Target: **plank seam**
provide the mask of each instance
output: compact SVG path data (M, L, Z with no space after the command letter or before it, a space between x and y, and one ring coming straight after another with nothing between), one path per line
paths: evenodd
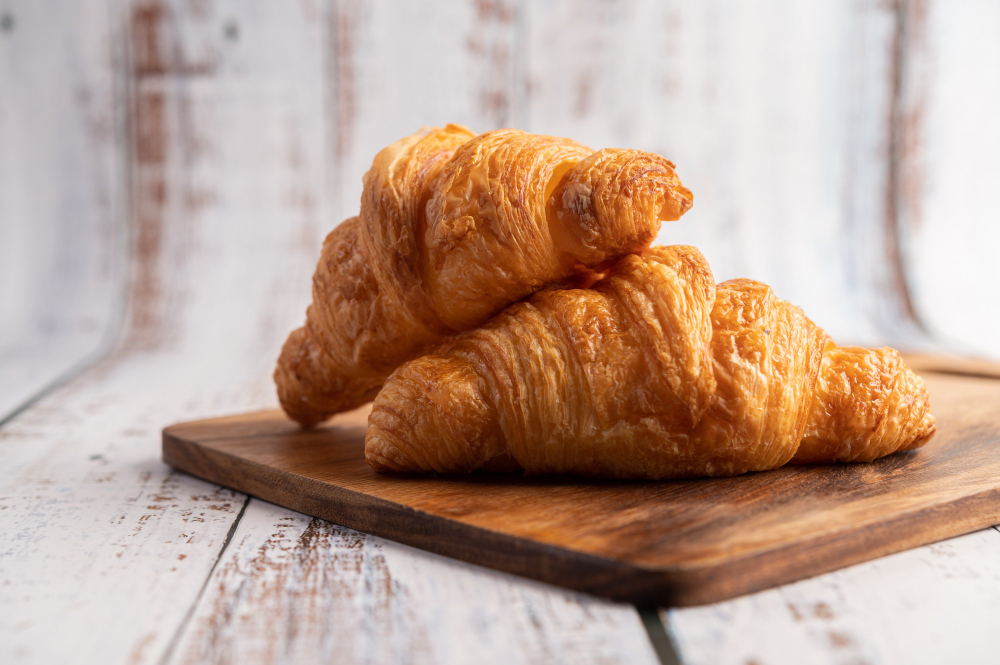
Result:
M112 281L116 283L112 291L112 301L99 338L93 348L47 384L5 414L0 414L0 430L17 417L60 388L68 384L102 362L109 361L117 357L123 335L123 327L128 295L128 280L125 271L128 262L129 244L129 224L123 209L112 209L115 246L109 253ZM129 168L126 139L122 136L123 126L127 124L127 118L121 118L123 113L113 113L113 140L117 148L112 151L114 155L115 177L121 179L125 177L121 167ZM110 1L106 6L108 10L109 31L114 23ZM118 100L119 91L114 87L117 81L113 78L113 91L114 101ZM118 73L113 63L112 68L113 75ZM117 204L122 206L122 201L118 198ZM116 54L110 53L113 60Z
M913 157L906 148L909 131L905 122L906 89L910 84L914 45L913 8L905 1L892 5L893 21L892 36L890 46L889 99L886 154L886 162L888 170L885 197L884 228L890 288L904 325L912 326L919 337L933 338L915 304L909 271L911 264L904 241L907 219L907 213L903 211L905 191L904 182L904 170Z
M661 665L682 665L675 640L661 620L658 608L654 606L637 606L636 609L655 653Z
M162 656L158 661L159 665L166 665L172 658L177 645L188 627L217 567L233 538L251 500L251 496L247 495L244 503L227 533L221 548L193 602L182 619L177 629L167 645Z
M68 384L102 361L114 356L113 344L109 346L104 345L73 364L66 370L38 391L27 398L20 404L9 411L6 415L0 416L0 430L18 416L60 388Z

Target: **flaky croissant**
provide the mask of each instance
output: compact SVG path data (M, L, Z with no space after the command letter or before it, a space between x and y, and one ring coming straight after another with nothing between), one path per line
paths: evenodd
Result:
M570 140L503 129L476 136L461 126L424 129L380 151L365 177L360 216L343 222L326 238L313 283L313 298L304 327L293 332L284 345L274 374L281 405L289 416L307 426L371 400L387 376L403 362L431 348L451 334L480 325L496 312L546 285L569 278L585 267L599 266L649 246L664 220L677 220L692 204L692 195L677 178L672 163L657 155L633 150L592 150Z
M477 469L567 473L602 477L655 479L700 476L725 476L775 468L790 462L864 461L924 444L935 431L925 386L892 349L840 348L798 308L776 297L768 286L748 279L715 284L705 258L692 246L657 247L622 259L591 289L543 290L432 353L402 365L387 381L373 404L366 439L366 459L378 471L467 472Z

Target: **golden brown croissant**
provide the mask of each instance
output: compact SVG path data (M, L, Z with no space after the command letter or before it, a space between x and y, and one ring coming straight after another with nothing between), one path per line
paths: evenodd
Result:
M596 152L569 140L503 129L476 136L461 126L425 129L380 151L365 177L360 216L344 222L326 238L313 283L313 301L304 327L293 332L283 347L274 376L285 413L306 426L371 400L391 370L454 333L477 326L504 307L550 283L569 278L583 267L599 266L649 246L663 220L676 220L692 206L692 194L680 184L671 162L648 152L607 149Z
M716 285L704 257L691 246L658 247L622 259L591 289L545 290L508 308L481 328L465 333L433 353L404 364L389 378L373 404L366 439L366 458L379 471L467 472L477 469L567 473L620 478L662 478L730 475L775 468L786 463L867 460L924 444L935 431L925 386L892 349L839 348L796 307L776 297L768 286L751 280L735 280Z

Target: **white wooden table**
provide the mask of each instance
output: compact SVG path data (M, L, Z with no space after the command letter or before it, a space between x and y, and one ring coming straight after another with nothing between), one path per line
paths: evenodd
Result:
M653 613L452 561L266 504L172 471L159 460L159 430L170 422L274 406L270 371L285 334L302 320L322 235L356 209L362 175L375 150L424 124L459 121L481 130L506 125L571 136L589 144L647 148L672 158L697 198L693 212L663 232L661 242L690 242L704 249L720 280L739 275L765 279L839 338L988 352L1000 320L989 290L1000 283L995 193L1000 174L999 4L991 2L670 2L277 2L222 0L43 2L0 0L0 541L0 663L302 663L320 661L380 663L657 663L654 642L668 638L683 663L989 663L997 660L993 631L1000 623L1000 534L994 528L718 605Z

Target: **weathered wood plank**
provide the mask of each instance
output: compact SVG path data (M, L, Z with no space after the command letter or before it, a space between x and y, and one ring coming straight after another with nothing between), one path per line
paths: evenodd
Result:
M156 348L168 339L199 349L267 349L268 356L278 354L274 343L302 319L309 296L310 279L326 228L323 145L316 139L324 133L321 53L326 36L319 4L311 1L293 8L276 8L264 3L183 3L134 2L121 8L128 22L132 168L131 173L133 237L132 296L128 304L129 349Z
M764 662L770 665L809 663L954 663L984 664L996 662L995 638L991 631L1000 613L1000 535L995 528L978 532L776 589L705 607L674 610L663 614L687 665Z
M0 420L87 357L102 351L117 320L123 259L122 192L119 177L122 137L114 103L116 94L108 13L70 4L53 13L42 4L22 1L0 3Z
M148 376L152 367L135 364L102 381L93 379L100 369L43 401L0 432L0 458L6 471L0 494L4 517L0 525L3 547L0 551L0 586L5 618L0 658L6 662L154 662L198 592L217 555L223 538L244 501L243 496L166 471L148 452L161 412L135 401L135 373Z
M320 237L319 210L322 201L323 146L312 141L322 124L320 48L322 22L309 15L309 6L246 5L222 7L138 2L116 4L110 15L127 51L118 66L130 78L128 159L132 165L132 276L127 334L113 357L19 416L0 432L0 463L6 471L0 489L3 504L0 606L17 613L6 621L0 656L3 662L155 662L163 655L203 585L246 498L171 472L158 461L159 428L180 413L213 413L274 403L268 374L282 336L301 317Z
M656 657L633 607L607 602L431 555L252 499L227 551L217 568L170 663L364 662L369 663L545 663L556 662L657 663Z

